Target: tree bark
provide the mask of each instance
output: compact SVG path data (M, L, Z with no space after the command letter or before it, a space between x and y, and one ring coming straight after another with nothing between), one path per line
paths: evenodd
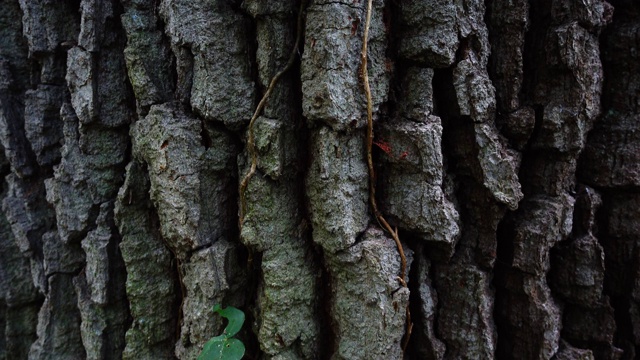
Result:
M633 359L640 348L640 58L640 2L627 0L458 0L374 0L370 10L366 1L277 0L0 0L0 171L3 177L0 219L0 359L195 359L208 339L221 333L225 323L210 310L216 304L242 309L248 318L239 336L247 348L246 359ZM367 101L361 59L367 11L371 11L366 57L371 96ZM372 107L373 148L367 147L367 106ZM285 67L293 50L293 65L271 86L272 77Z

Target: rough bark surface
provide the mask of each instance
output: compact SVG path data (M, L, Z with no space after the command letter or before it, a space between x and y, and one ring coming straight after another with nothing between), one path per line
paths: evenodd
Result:
M367 105L360 69L367 1L215 0L0 0L0 199L0 359L195 359L208 339L221 333L225 323L210 310L216 304L241 308L248 318L238 337L247 345L247 359L635 359L640 349L640 55L640 2L627 0L401 0L373 0L367 57L373 109L377 204L398 233L407 259L407 288L399 280L402 265L397 245L371 214L366 145ZM293 49L294 65L280 78L251 128L250 119L275 74L285 66ZM299 19L303 21L300 48L294 49ZM254 163L257 170L240 185Z

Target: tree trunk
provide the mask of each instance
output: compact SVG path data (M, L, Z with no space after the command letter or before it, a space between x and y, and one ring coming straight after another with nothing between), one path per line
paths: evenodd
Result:
M0 0L0 170L4 178L0 219L0 359L195 359L208 339L221 333L225 323L210 310L216 304L242 309L248 318L239 336L247 348L246 359L633 359L640 348L640 89L640 2L628 0L486 0L374 0L370 9L367 1L283 0ZM366 37L366 57L360 54Z

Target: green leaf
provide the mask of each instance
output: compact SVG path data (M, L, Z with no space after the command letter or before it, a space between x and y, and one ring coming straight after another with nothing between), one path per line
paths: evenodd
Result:
M223 333L228 338L232 337L239 332L244 322L245 318L244 313L240 310L234 307L230 306L224 309L221 308L220 305L215 305L212 310L228 320L228 323Z
M241 360L245 352L245 346L240 340L232 338L228 338L223 335L220 335L209 340L205 345L202 352L197 359L200 360Z
M239 360L244 356L245 350L245 346L240 340L233 338L228 339L224 346L223 357L220 359Z
M210 360L220 358L225 338L224 336L218 336L213 338L206 342L204 346L202 351L196 360Z
M244 356L245 350L245 345L239 340L231 337L238 333L244 323L245 317L244 313L240 310L230 306L224 309L218 304L213 307L213 311L217 313L221 316L227 319L228 323L223 333L211 339L205 343L203 350L197 360L240 360Z

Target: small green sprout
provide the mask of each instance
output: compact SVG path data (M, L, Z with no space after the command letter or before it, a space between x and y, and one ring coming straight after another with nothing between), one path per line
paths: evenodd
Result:
M240 331L246 317L242 311L234 307L230 306L224 309L219 305L215 305L212 310L228 320L228 324L221 335L214 337L205 343L203 350L197 359L200 360L240 360L244 356L245 350L245 345L239 340L232 337Z

